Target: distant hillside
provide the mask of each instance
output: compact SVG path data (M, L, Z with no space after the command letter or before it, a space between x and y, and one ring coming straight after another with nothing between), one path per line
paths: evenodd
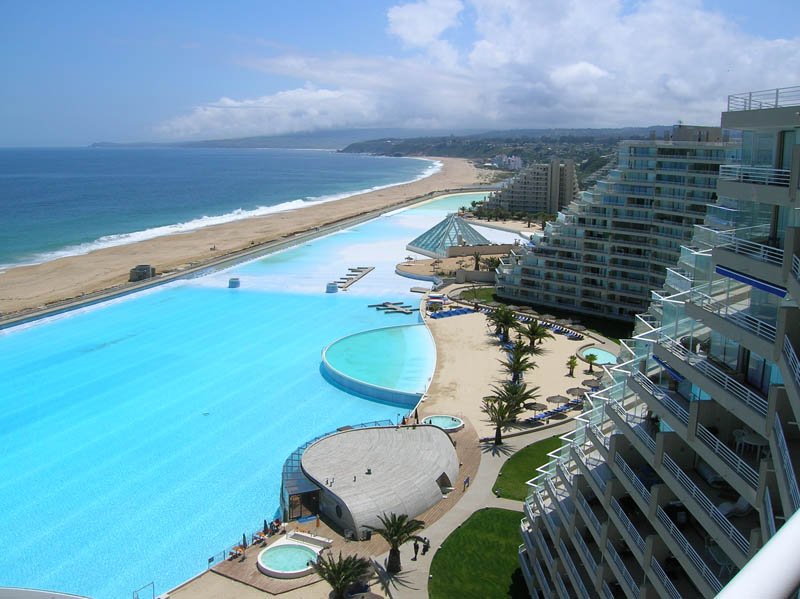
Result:
M398 129L350 129L348 130L336 130L305 132L281 135L248 137L227 139L177 142L145 142L127 143L99 142L93 143L90 147L108 148L127 147L170 147L193 148L238 148L323 149L338 150L356 142L372 139L389 137L399 139L429 135L472 135L482 130L470 129L448 130Z

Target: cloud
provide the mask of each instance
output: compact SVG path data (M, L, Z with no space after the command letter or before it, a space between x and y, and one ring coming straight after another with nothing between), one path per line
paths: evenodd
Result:
M470 127L500 128L669 124L679 120L699 124L717 124L728 93L793 85L800 79L800 37L790 40L771 40L749 35L722 14L705 10L699 0L676 0L668 3L644 0L624 9L620 0L571 0L543 3L526 0L470 0L469 10L458 0L426 0L394 6L387 13L388 32L402 42L407 52L394 56L328 54L311 56L288 50L270 59L247 59L246 66L266 77L278 75L296 78L309 84L256 99L221 99L163 124L158 131L165 137L265 134L349 126Z

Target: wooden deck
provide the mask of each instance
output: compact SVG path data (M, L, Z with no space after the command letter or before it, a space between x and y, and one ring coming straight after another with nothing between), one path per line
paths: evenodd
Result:
M243 557L225 560L210 568L215 573L271 594L276 595L314 584L320 580L315 574L293 579L279 579L262 574L257 567L257 557L262 550L282 536L274 534L266 543L253 545L247 548ZM465 421L465 428L450 435L455 442L460 464L458 479L454 484L454 491L431 508L417 517L429 526L443 515L463 496L465 489L464 481L468 476L470 481L474 480L481 458L481 452L477 432L469 423ZM287 532L302 529L317 535L333 539L333 544L330 549L333 555L357 555L367 558L380 555L388 551L389 547L382 537L375 535L368 541L347 541L339 531L332 528L323 518L318 528L314 521L301 524L294 522L287 524ZM423 529L420 536L426 536ZM420 414L421 418L426 414Z

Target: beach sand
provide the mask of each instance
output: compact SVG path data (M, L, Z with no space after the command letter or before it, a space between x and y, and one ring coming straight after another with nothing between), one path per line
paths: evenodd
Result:
M444 163L441 171L425 179L286 212L207 227L193 232L166 236L131 244L98 250L84 255L61 258L41 264L14 268L0 274L0 313L7 315L110 288L127 282L130 269L139 264L150 264L159 273L195 265L219 258L225 254L333 223L394 205L429 193L479 184L486 176L467 159L433 158Z

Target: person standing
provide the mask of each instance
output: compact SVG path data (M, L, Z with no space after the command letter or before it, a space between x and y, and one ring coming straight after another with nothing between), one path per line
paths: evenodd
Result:
M416 561L420 547L418 541L415 539L413 546L414 552L414 556L411 561Z

